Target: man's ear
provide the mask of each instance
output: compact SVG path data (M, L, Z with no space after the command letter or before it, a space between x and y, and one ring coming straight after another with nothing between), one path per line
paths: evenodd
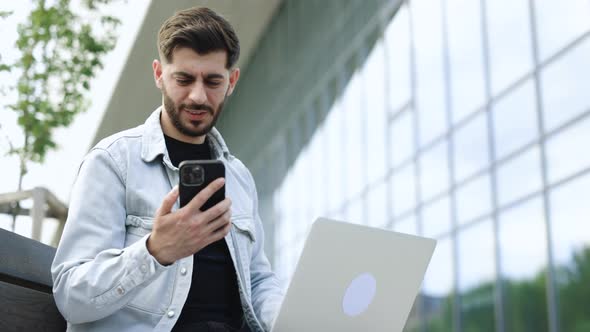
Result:
M155 59L154 59L152 63L153 73L156 86L160 89L162 89L162 73L163 67L162 69L162 64L159 60Z
M240 70L239 68L235 68L230 71L229 81L229 85L227 93L227 96L231 95L236 85L240 75Z

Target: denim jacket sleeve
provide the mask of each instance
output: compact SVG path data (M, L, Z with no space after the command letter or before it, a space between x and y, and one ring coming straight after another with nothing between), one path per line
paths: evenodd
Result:
M52 265L53 291L56 303L60 311L67 321L74 324L95 321L110 315L128 303L137 291L165 269L147 252L146 243L148 235L124 249L126 230L126 204L125 173L121 172L120 166L106 149L94 148L83 161L72 190L68 217L63 234Z
M251 188L253 188L254 220L257 235L260 240L256 242L252 252L251 271L252 304L256 314L259 318L265 331L270 331L279 311L284 296L284 292L276 276L271 269L270 263L264 252L264 232L258 210L258 198L254 181L252 177L248 172L251 183Z

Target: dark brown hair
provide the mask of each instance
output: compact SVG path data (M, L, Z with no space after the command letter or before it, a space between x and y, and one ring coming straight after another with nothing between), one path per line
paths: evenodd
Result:
M163 23L159 31L158 38L158 50L161 58L165 59L169 64L172 60L172 54L175 49L181 47L187 47L202 55L215 51L225 50L227 54L226 68L231 68L237 61L239 57L240 47L238 38L233 28L228 21L209 8L200 7L194 7L177 12Z

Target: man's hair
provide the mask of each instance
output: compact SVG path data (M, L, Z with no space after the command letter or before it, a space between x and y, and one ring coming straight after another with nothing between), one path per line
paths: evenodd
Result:
M198 7L194 7L177 12L163 23L159 31L158 38L158 49L160 57L168 63L172 63L172 54L175 49L185 47L190 48L201 55L207 54L214 51L226 51L227 57L226 68L232 68L239 58L240 47L238 38L233 28L228 21L209 8Z

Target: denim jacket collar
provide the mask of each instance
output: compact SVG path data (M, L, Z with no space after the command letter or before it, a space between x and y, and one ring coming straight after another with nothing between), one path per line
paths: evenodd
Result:
M146 162L151 162L159 156L162 155L167 159L169 159L160 120L160 116L162 111L162 106L160 106L149 116L144 125L142 140L141 158ZM226 144L218 130L214 127L207 135L215 158L217 159L223 157L230 160L230 154Z

